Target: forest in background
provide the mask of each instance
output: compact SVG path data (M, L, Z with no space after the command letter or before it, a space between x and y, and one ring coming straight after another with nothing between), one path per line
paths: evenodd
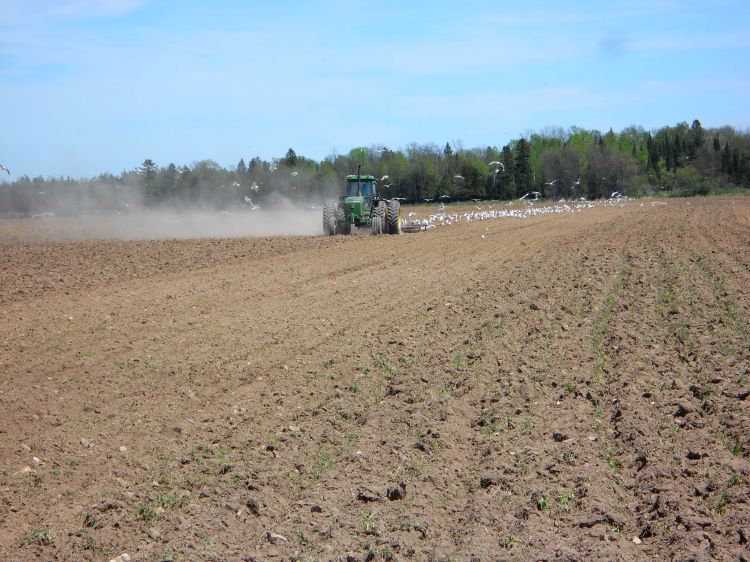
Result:
M651 131L633 125L618 133L610 129L607 133L575 127L544 129L514 140L505 146L465 149L459 144L412 144L395 150L383 145L354 148L347 155L334 154L318 162L298 154L291 148L281 157L267 161L255 156L228 169L211 160L202 160L189 165L159 164L148 158L132 169L116 175L106 173L89 179L22 177L12 182L0 182L0 216L25 216L103 212L126 212L137 209L216 209L253 208L283 200L316 203L339 196L345 175L358 172L374 175L379 181L379 190L385 197L399 197L414 204L439 198L455 200L481 199L512 200L534 191L549 199L597 199L619 193L628 196L656 195L703 195L718 191L750 189L750 131L739 131L729 126L704 129L698 119Z

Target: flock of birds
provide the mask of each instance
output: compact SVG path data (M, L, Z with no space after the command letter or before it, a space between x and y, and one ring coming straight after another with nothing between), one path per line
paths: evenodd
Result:
M419 227L422 231L458 223L504 218L520 218L577 212L602 206L609 206L622 203L626 198L615 192L612 197L606 200L590 201L586 200L572 201L561 200L556 204L534 206L533 200L534 191L528 195L531 200L523 198L530 202L527 206L519 208L490 204L485 207L477 206L472 210L467 212L447 212L445 204L441 204L438 212L425 219L419 219L416 212L410 212L407 218L404 222L404 226Z

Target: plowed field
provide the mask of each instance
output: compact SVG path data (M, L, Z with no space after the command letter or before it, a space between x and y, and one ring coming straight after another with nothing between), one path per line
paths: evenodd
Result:
M144 241L53 241L55 220L0 221L0 560L108 560L127 552L131 560L525 560L529 559L728 560L749 559L750 519L750 198L725 198L632 202L570 214L455 224L412 235Z

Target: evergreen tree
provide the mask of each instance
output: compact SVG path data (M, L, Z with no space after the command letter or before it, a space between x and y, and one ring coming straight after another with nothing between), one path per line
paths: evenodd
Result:
M724 147L721 158L721 172L728 175L731 174L731 154L728 142Z
M443 151L443 155L446 157L449 157L453 155L453 150L450 144L447 141Z
M147 204L155 203L159 199L158 188L156 180L158 169L157 165L150 159L146 158L137 171L143 176L144 197Z
M533 190L533 179L530 158L530 149L528 141L522 137L517 143L514 158L515 170L516 194L519 195Z
M739 153L737 148L735 148L732 153L731 168L731 174L735 181L739 183L740 175L741 177L740 160Z
M691 160L694 160L698 151L703 145L705 141L705 133L699 120L695 119L692 123L690 133L690 139L688 151Z
M502 150L502 155L501 160L505 169L499 175L497 179L499 185L498 192L499 197L503 199L511 199L515 197L517 190L515 184L515 162L512 150L509 145L505 145Z
M297 156L295 152L292 148L289 148L285 156L285 161L288 167L293 167L296 165L297 161Z

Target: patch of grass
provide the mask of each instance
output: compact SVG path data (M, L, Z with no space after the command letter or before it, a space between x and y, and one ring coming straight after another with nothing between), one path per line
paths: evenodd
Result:
M406 402L410 404L417 404L423 402L424 399L419 391L407 398Z
M465 367L466 363L466 358L464 355L460 353L456 353L453 358L452 361L453 366L457 369L462 369Z
M292 470L287 470L284 474L289 481L296 486L301 486L301 478L300 474L296 471Z
M622 462L615 457L622 453L617 447L612 447L607 450L605 461L607 465L611 468L620 470L622 467Z
M190 502L190 495L173 491L163 494L158 495L156 498L156 502L158 506L164 509L172 509L184 507L186 505Z
M570 503L573 498L572 494L566 491L565 491L558 494L556 500L557 498L557 504L560 509L568 509Z
M363 530L366 535L378 535L379 533L378 523L372 514L368 514L362 518L361 525Z
M519 473L523 474L527 474L530 469L527 455L524 453L514 453L513 458L516 469Z
M516 546L517 540L514 534L510 533L500 541L501 547L507 550L512 550Z
M310 459L313 466L311 470L311 477L314 481L320 479L324 472L332 466L334 459L334 455L330 451L322 450Z
M745 438L737 435L728 435L720 430L715 433L717 437L724 447L725 447L736 457L742 457L744 453L744 448L743 441L747 441Z
M407 354L402 358L402 362L406 365L409 366L413 364L416 360L416 357L412 354Z
M97 529L102 526L98 520L95 515L88 511L83 513L83 523L84 527Z
M719 495L715 504L714 505L713 509L717 514L722 515L726 510L726 508L729 502L729 497L726 490L722 490Z
M160 508L155 507L147 502L142 502L138 504L137 513L137 518L146 522L151 522L160 519L164 511Z
M528 419L524 419L519 425L519 431L523 434L527 435L531 434L532 430L534 426L532 421Z
M33 490L38 490L42 487L43 483L43 476L33 472L28 474L27 485Z
M541 495L537 500L537 508L542 511L547 511L549 508L549 501L547 497L543 495Z
M20 538L17 545L20 547L31 545L47 546L53 543L53 537L49 531L45 529L39 528L31 531Z
M499 434L505 432L505 428L502 427L495 424L488 424L483 428L482 433L483 436L488 437Z
M392 370L390 366L386 361L379 357L375 357L373 360L373 364L381 375L385 375L391 372Z

